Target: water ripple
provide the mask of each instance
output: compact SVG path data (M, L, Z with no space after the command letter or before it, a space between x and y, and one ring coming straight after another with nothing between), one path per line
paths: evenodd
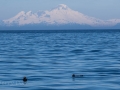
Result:
M70 89L79 90L119 90L120 88L120 55L119 57L120 51L120 41L119 43L120 37L120 32L115 33L105 32L100 33L98 32L83 32L81 33L0 33L0 89L9 90L7 89L14 90L19 90L23 89L30 90L66 90L64 89L72 90ZM72 78L72 74L80 75L84 75L83 76L82 78ZM28 80L25 84L22 80L22 79L25 75L28 79Z

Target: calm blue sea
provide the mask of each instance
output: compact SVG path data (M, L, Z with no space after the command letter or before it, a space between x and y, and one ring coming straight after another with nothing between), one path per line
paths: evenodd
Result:
M118 30L101 30L103 31L98 30L92 31L94 30L91 30L87 31L33 31L0 31L0 90L120 90L120 31ZM79 75L83 75L83 77L80 77L72 78L72 74ZM24 76L26 76L28 80L27 82L23 82L22 80Z

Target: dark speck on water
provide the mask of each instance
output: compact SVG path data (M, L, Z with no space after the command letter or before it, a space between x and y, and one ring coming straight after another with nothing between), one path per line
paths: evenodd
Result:
M75 74L73 74L72 77L75 77Z
M80 78L84 76L85 75L73 74L72 77L75 78Z
M23 81L26 82L27 82L27 78L25 77L23 77Z
M72 90L120 90L120 31L112 30L111 31L107 30L99 31L101 30L95 31L91 30L87 31L64 31L60 32L50 31L49 32L45 31L36 31L32 30L34 31L3 31L5 32L0 31L0 90ZM27 82L28 83L23 84L23 82ZM24 74L27 77L23 77Z

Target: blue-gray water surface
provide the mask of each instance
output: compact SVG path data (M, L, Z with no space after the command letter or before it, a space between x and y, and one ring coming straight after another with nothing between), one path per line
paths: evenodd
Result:
M100 31L81 31L77 32L73 32L69 33L69 32L65 33L61 32L57 33L49 32L24 32L20 33L14 32L9 33L5 32L0 32L0 90L67 90L103 90L120 90L120 31ZM83 77L78 77L72 78L72 74L79 75L83 75ZM23 82L22 80L24 76L26 76L28 80L27 82Z

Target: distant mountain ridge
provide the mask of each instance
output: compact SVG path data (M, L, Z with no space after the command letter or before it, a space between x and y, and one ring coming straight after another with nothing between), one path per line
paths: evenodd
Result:
M22 11L20 12L15 16L9 19L5 20L3 20L3 23L8 26L23 26L28 25L26 26L33 25L38 25L55 26L60 26L64 25L62 26L69 25L80 25L80 27L82 26L99 27L111 27L119 24L120 23L120 19L103 20L88 16L81 13L77 11L75 11L71 9L66 5L62 4L59 5L55 8L51 10L47 11L39 11L35 13L31 12L33 11L26 12Z

